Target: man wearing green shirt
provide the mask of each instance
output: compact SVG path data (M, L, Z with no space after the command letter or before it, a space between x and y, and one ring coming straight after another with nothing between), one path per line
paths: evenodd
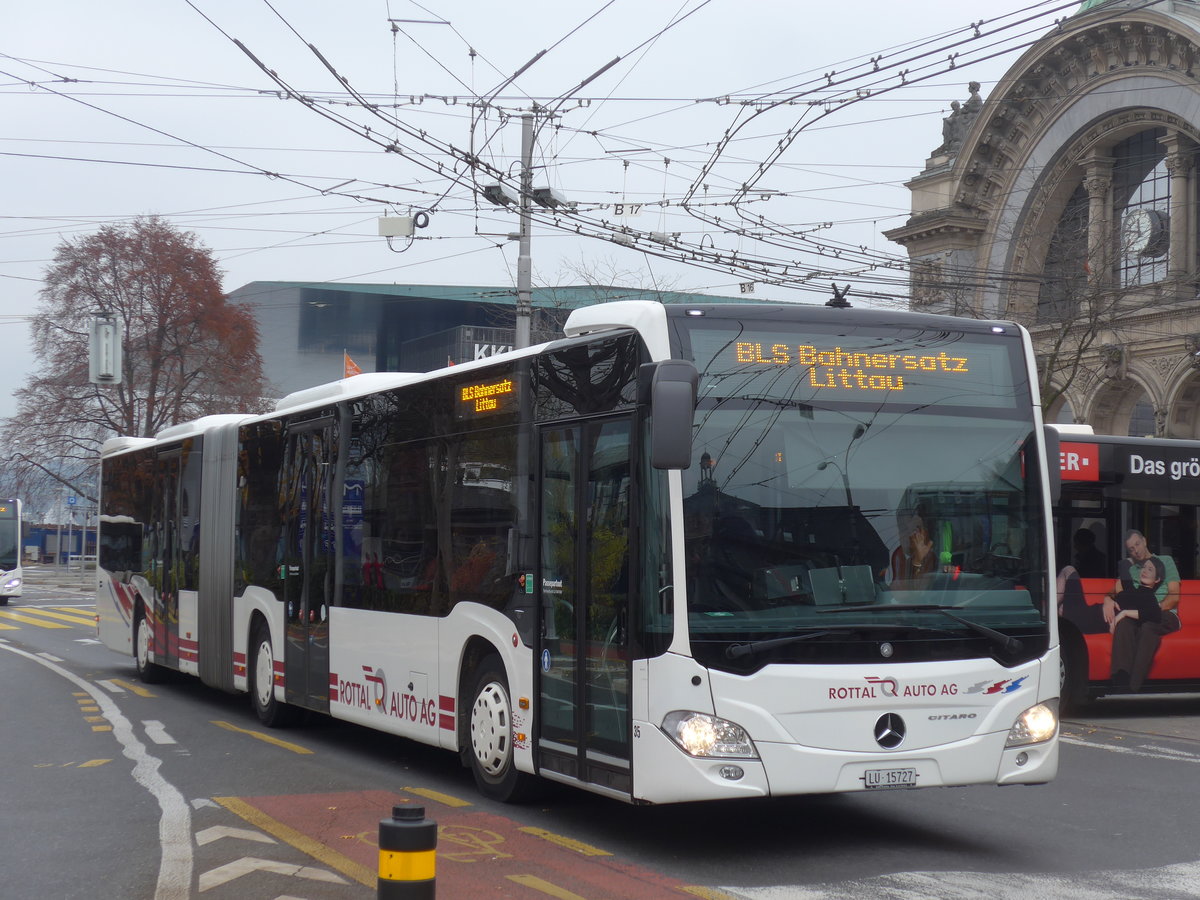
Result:
M1155 593L1163 616L1159 622L1130 617L1116 618L1120 610L1114 596L1122 590L1132 588L1139 583L1141 567L1152 557L1145 537L1140 531L1130 530L1126 535L1125 544L1128 556L1119 563L1117 581L1104 601L1103 614L1113 633L1111 664L1111 677L1114 688L1126 688L1134 693L1140 690L1148 674L1163 636L1182 628L1177 609L1180 599L1180 577L1172 556L1155 554L1163 563L1165 574Z

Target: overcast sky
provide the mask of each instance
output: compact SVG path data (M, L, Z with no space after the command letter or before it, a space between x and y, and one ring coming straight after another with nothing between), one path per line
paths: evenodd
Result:
M0 416L16 412L10 395L36 364L26 349L26 318L36 310L41 276L59 242L135 216L157 214L194 233L219 259L227 292L255 280L512 285L516 277L516 215L479 200L475 188L519 167L522 113L537 105L556 114L538 116L535 183L549 185L580 204L584 235L610 234L613 226L670 236L664 254L706 263L706 269L539 223L532 234L535 284L575 283L625 270L635 284L734 295L751 280L757 297L823 303L834 271L856 288L903 295L905 274L884 264L904 254L878 233L903 223L909 208L908 181L941 141L941 121L976 79L986 94L1025 47L1078 5L1010 0L971 8L950 0L833 2L750 0L591 0L502 3L393 0L156 0L61 0L51 3L9 3L0 19L0 163L4 168L0 237L0 333L6 350L0 376ZM377 237L377 219L428 211L429 223L412 242ZM761 276L723 269L713 253L737 252L760 267ZM799 237L767 245L755 240L757 216ZM546 53L508 85L509 78L543 49ZM338 81L314 50L354 89ZM582 89L576 86L618 59Z

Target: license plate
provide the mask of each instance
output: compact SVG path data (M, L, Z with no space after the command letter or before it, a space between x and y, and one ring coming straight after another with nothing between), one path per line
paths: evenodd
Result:
M864 787L868 789L888 789L916 787L918 777L916 768L891 768L887 769L869 769L864 772L863 777Z

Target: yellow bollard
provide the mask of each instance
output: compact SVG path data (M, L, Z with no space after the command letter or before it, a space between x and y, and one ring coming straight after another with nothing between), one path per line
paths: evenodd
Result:
M391 817L380 820L379 828L379 861L377 891L377 900L434 900L436 887L435 881L437 826L434 821L425 819L423 807L394 806Z

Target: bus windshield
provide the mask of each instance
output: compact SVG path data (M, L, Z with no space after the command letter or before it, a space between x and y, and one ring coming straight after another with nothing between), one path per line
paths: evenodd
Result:
M960 658L1014 651L1014 643L989 639L988 632L1024 638L1025 659L1045 650L1047 581L1041 533L1044 526L1033 432L1032 402L1018 336L913 330L811 327L789 335L785 325L726 320L686 322L685 344L701 374L692 466L683 472L688 611L694 653L712 666L729 668L773 661L857 661L880 658L878 645L885 640L899 659Z

